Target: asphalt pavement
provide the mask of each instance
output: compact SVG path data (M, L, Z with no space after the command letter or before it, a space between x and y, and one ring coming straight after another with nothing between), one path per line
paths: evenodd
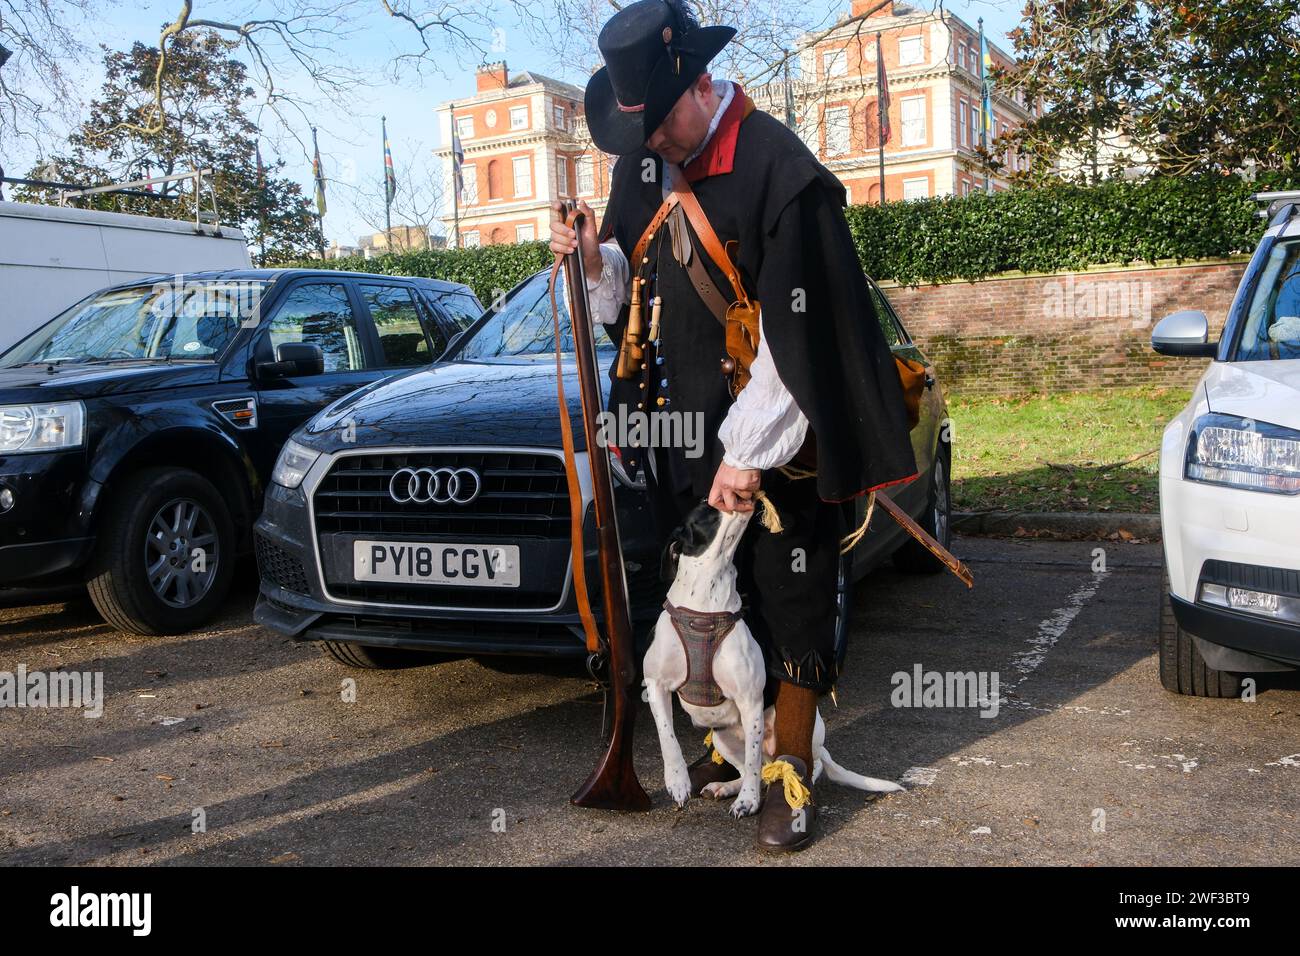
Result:
M770 859L755 852L755 818L734 820L724 804L695 798L679 812L663 790L661 760L647 705L639 705L636 764L655 809L639 815L576 809L568 801L599 756L600 699L581 668L532 661L431 657L428 665L397 671L353 671L251 623L254 584L243 580L224 618L205 633L163 638L124 637L102 624L87 600L0 609L0 673L71 671L103 674L103 714L90 719L78 708L0 707L0 864L180 865L541 864L905 865L916 864L1292 864L1300 862L1300 683L1293 674L1261 678L1253 701L1178 698L1160 688L1155 653L1160 546L1146 543L1076 542L960 537L954 548L973 568L977 586L969 592L950 576L910 576L883 568L858 585L852 643L835 704L823 698L830 753L848 769L904 782L907 792L878 797L820 781L819 840L804 853ZM927 673L974 674L984 698L960 700L950 692L926 704ZM677 707L677 731L689 761L703 752L701 735Z

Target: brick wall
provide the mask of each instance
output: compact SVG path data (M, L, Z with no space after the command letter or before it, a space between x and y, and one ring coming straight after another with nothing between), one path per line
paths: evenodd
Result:
M1193 385L1207 365L1207 360L1166 358L1150 350L1150 331L1161 317L1179 309L1200 309L1209 317L1212 338L1218 337L1248 258L1138 267L1101 267L1078 273L996 276L976 282L962 281L906 288L889 282L880 283L909 332L936 365L947 393L964 396L997 395L1099 387Z

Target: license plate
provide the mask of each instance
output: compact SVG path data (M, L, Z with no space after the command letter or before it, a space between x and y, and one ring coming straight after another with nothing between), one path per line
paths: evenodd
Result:
M354 563L354 579L359 582L385 582L448 585L467 587L520 587L519 547L514 545L426 543L356 540L353 545Z

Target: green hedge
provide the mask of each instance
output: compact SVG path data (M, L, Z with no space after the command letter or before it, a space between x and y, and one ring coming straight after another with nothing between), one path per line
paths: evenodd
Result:
M1263 175L1252 184L1235 177L1208 176L1158 177L1139 182L1116 180L1096 186L1058 185L985 194L849 207L845 212L864 270L872 277L911 285L957 279L973 280L1004 271L1048 272L1080 270L1092 265L1211 258L1251 252L1266 227L1249 195L1266 189L1299 188L1300 183ZM403 275L433 276L470 285L484 303L553 260L544 241L469 249L392 254L376 258L301 262L295 265Z

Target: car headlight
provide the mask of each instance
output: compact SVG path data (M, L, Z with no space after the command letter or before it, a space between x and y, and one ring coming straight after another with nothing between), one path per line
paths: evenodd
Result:
M1238 417L1212 413L1197 418L1190 435L1185 472L1186 479L1262 492L1291 495L1300 493L1300 431Z
M272 482L289 489L295 489L300 486L306 474L321 456L319 452L290 440L282 448L272 473Z
M23 453L75 448L83 445L85 412L83 403L78 401L57 404L9 405L0 406L0 453Z

